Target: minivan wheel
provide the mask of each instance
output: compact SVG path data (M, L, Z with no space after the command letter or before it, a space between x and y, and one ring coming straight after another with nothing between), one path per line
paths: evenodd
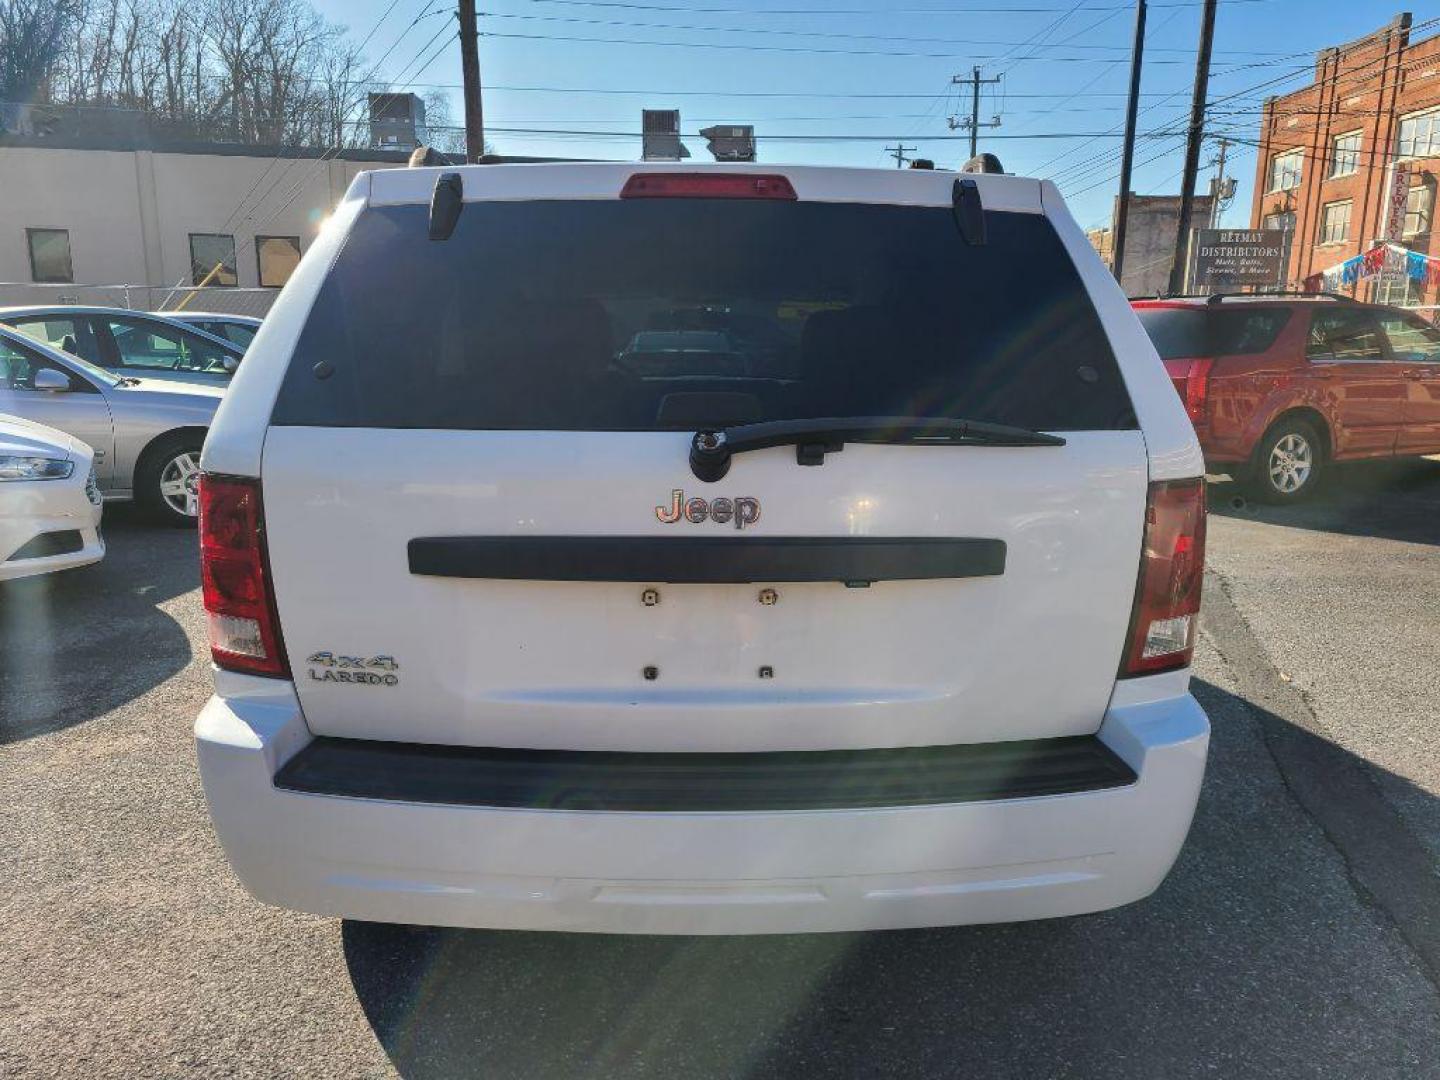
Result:
M180 437L163 442L147 451L136 473L136 497L153 517L161 522L177 526L194 526L198 519L198 485L200 470L201 440L194 437Z
M1312 425L1298 418L1280 421L1268 431L1257 446L1250 470L1250 486L1254 495L1262 501L1279 504L1296 502L1308 497L1319 487L1326 467L1324 443Z

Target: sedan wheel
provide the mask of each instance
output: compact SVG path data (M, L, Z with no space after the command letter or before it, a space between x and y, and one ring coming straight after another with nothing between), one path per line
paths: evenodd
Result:
M136 495L148 508L152 516L158 521L172 525L193 527L198 519L201 446L194 439L182 437L151 447L142 458L136 473Z

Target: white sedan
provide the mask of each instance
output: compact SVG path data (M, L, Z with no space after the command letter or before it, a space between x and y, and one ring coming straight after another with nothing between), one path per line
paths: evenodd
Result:
M85 565L100 560L106 552L100 529L102 502L93 467L93 451L88 445L62 431L13 416L0 413L0 581Z

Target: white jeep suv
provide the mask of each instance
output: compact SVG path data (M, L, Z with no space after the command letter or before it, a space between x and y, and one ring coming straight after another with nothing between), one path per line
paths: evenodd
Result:
M216 830L239 877L258 899L305 911L371 920L481 927L682 934L818 931L1004 921L1095 912L1147 896L1164 878L1187 835L1204 769L1209 723L1187 688L1202 576L1205 518L1201 448L1146 334L1049 183L1003 175L797 167L589 164L421 168L360 174L250 346L204 444L200 543L217 692L196 721L199 764Z

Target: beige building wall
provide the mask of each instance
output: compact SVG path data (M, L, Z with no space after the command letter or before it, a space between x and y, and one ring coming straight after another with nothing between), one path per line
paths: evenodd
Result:
M359 171L396 166L397 162L170 152L143 150L102 150L8 146L0 150L0 303L25 303L29 297L22 286L32 282L26 228L52 228L68 230L75 285L125 285L166 287L191 283L190 233L220 233L234 236L239 287L259 286L255 236L298 236L302 252L308 248L319 228ZM47 286L45 296L34 286L35 302L53 301L58 286Z

